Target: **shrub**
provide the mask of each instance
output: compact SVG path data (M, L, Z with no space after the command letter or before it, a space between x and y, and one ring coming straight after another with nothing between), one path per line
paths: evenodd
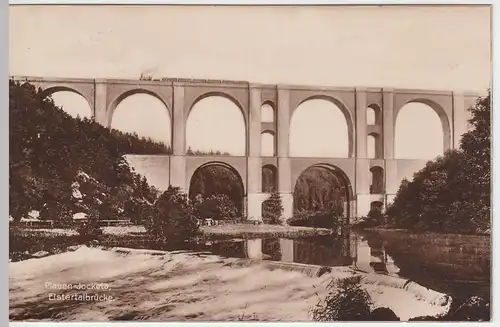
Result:
M38 217L42 220L65 221L70 221L72 218L72 211L68 206L63 203L52 201L45 204L40 211L40 216Z
M99 214L97 210L91 208L87 210L87 220L80 224L75 228L78 233L83 241L89 241L95 239L103 234L103 232L99 224Z
M268 200L264 201L263 206L262 214L263 222L267 224L273 224L277 225L282 224L281 216L282 216L284 210L281 199L280 195L276 192L272 192Z
M151 236L154 243L161 243L164 245L174 245L192 240L199 232L194 213L194 209L192 204L185 193L182 193L178 187L170 187L158 198L149 211L145 219L145 227L149 235Z
M371 298L367 291L360 287L361 276L355 276L342 279L333 279L327 287L329 292L325 299L319 302L312 311L314 321L367 321L370 317L370 308L372 304Z
M355 223L355 227L360 228L370 228L380 226L384 224L385 216L384 216L379 208L374 208L372 209L371 209L367 216L361 219L361 221L356 224Z
M372 321L400 321L400 318L389 308L384 307L380 307L375 309L371 312L369 320Z
M196 216L201 219L210 218L217 220L232 220L236 218L238 211L236 207L229 197L225 194L216 194L201 200L201 201L196 204Z

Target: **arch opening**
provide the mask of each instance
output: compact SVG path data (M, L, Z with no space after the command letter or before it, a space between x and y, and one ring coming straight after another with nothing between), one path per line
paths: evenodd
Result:
M264 103L261 108L261 122L264 123L273 123L275 120L275 111L273 106L269 103Z
M240 108L232 101L223 96L214 95L204 97L195 103L189 113L186 124L186 151L201 154L219 153L223 155L244 156L246 153L246 135L245 118Z
M82 95L78 92L74 90L63 88L60 89L54 88L45 91L47 95L51 97L55 105L62 108L62 110L74 118L78 117L82 119L86 118L91 120L92 116L92 109L87 99Z
M352 198L352 187L345 173L337 167L326 165L314 165L303 171L297 180L295 185L293 194L294 206L294 220L299 221L294 225L331 228L345 224L345 220L350 216L350 201Z
M271 193L278 190L277 186L278 182L278 172L277 168L273 165L264 165L262 168L262 190L260 190L264 193Z
M118 131L135 135L139 137L148 138L156 142L162 143L170 149L171 145L172 135L171 118L169 110L163 102L154 95L143 93L135 93L124 97L117 103L115 108L111 113L111 119L110 124L111 128Z
M382 140L379 134L377 133L371 133L367 135L367 158L372 159L379 159L383 158L383 145Z
M394 154L396 159L432 159L443 154L445 148L449 147L450 135L450 130L448 121L443 110L428 103L418 102L416 101L408 103L401 108L397 114L395 128L395 142Z
M243 181L239 173L231 166L224 163L212 162L201 166L197 168L190 180L188 195L191 200L198 204L202 202L206 199L222 195L227 197L232 205L234 205L237 212L237 217L242 217L244 213L244 195L245 193ZM210 212L202 212L202 216L210 215ZM210 217L218 220L221 217Z
M330 158L349 158L352 152L352 128L350 119L342 109L331 101L323 99L311 99L303 102L295 109L292 115L290 124L289 145L290 157L307 157Z
M273 132L268 131L264 131L261 135L261 156L264 157L273 157L276 155L275 150L275 136Z
M368 106L366 112L366 124L369 125L377 125L381 124L382 117L381 116L381 111L378 105L374 104Z
M383 168L382 168L378 166L373 166L375 167L370 168L371 177L370 194L380 194L384 193L384 173Z
M383 202L379 201L374 201L372 202L371 202L370 206L370 210L375 210L381 212L383 211Z

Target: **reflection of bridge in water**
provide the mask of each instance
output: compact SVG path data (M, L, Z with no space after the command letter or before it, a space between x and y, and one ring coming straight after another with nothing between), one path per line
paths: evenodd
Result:
M296 239L278 238L258 238L254 239L225 241L212 245L213 252L220 255L241 257L256 260L268 260L284 262L335 267L336 266L348 266L361 271L396 275L399 270L395 265L392 259L386 252L383 244L369 246L366 240L352 232L338 238L327 237L326 236Z

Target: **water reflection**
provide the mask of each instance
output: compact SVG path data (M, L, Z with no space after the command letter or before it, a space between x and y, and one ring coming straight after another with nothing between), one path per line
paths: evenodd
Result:
M388 274L396 274L399 270L392 259L386 252L381 242L379 247L369 245L367 240L353 232L349 232L340 237L325 236L293 239L279 238L270 238L264 239L260 238L244 240L239 239L210 242L204 244L212 253L228 257L248 258L254 260L267 260L327 266L350 266L355 269L367 272L374 272Z
M488 239L483 239L479 236L405 234L393 232L377 233L346 231L340 236L322 236L293 239L282 238L218 241L206 245L203 249L222 256L244 258L256 260L268 260L327 266L348 266L359 271L398 276L412 280L422 285L444 293L461 296L478 295L489 298L490 280L490 251Z

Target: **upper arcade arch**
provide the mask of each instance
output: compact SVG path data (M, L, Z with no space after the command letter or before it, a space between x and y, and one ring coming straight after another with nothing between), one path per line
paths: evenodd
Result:
M167 147L172 145L172 119L168 108L162 99L148 92L132 92L123 96L123 97L114 108L109 124L111 128L124 132L135 133L141 137L150 138L155 141L164 143Z
M423 96L422 94L417 93L413 94L396 94L394 98L394 128L396 130L399 117L402 110L410 104L420 104L431 108L440 119L443 139L443 153L452 148L452 128L451 124L453 115L452 112L453 104L453 100L451 96L438 94L430 94ZM397 137L395 134L395 140L397 143Z
M289 145L289 152L291 157L310 157L349 158L353 156L354 148L354 126L349 112L343 104L334 98L319 95L306 98L296 107L292 107L290 122Z
M61 92L70 92L80 96L84 98L87 102L90 108L92 109L93 103L93 95L86 94L85 90L79 90L76 88L68 86L60 85L56 86L55 86L47 88L43 88L42 94L45 96L50 96L56 93Z
M142 94L150 96L155 98L159 100L163 104L165 108L168 112L170 119L172 118L172 111L168 103L168 101L159 94L151 90L146 89L142 88L132 88L116 95L110 102L107 109L108 124L111 124L113 120L113 116L116 110L121 103L127 99L136 95Z
M91 119L93 115L92 108L85 97L80 94L76 92L68 91L56 91L51 94L51 97L55 105L62 108L62 110L74 118L79 117L82 119L84 118Z
M451 148L451 140L452 136L451 127L445 110L433 101L418 99L404 104L396 110L394 125L394 153L396 159L431 159L442 154L446 151Z
M202 98L198 99L190 110L185 122L186 150L190 148L195 151L209 152L210 151L219 151L224 153L228 153L233 156L245 156L247 152L247 135L245 118L240 107L232 100L214 93L208 93Z
M205 99L211 97L219 97L224 98L232 102L241 112L244 118L245 130L247 130L249 106L248 83L237 83L223 84L217 84L209 85L201 83L200 85L184 84L183 99L185 113L185 117L188 118L192 110L196 105L196 104Z

